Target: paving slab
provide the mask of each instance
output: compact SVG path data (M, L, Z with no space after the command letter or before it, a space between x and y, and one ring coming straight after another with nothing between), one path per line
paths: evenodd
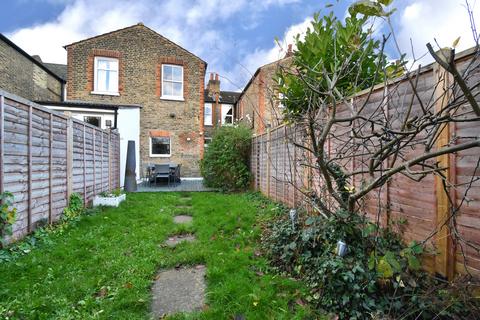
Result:
M193 219L192 216L186 215L178 215L173 218L173 219L175 223L180 224L184 223L188 223L192 222Z
M174 247L180 243L185 241L187 242L191 242L196 240L196 238L194 235L190 234L185 234L181 235L178 235L169 237L165 242L165 246L166 245L170 247Z
M191 312L201 310L205 304L205 292L206 288L205 279L206 267L201 265L191 268L183 268L163 271L158 274L155 282L152 288L152 294L153 296L151 309L155 319L161 318L167 315L183 312Z

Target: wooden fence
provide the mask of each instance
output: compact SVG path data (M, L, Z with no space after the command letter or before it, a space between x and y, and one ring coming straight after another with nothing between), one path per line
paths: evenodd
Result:
M38 224L53 223L60 218L71 192L79 192L87 205L99 192L111 190L120 186L119 160L120 162L119 146L120 142L118 133L104 130L53 111L24 99L0 90L0 192L8 191L14 194L14 206L17 210L17 218L13 228L13 238L18 239L34 230Z
M444 223L450 208L441 181L430 176L417 183L401 175L394 176L381 190L375 190L363 203L362 210L373 218L380 210L383 224L401 220L407 221L402 236L406 241L431 239L426 243L437 253L425 256L424 263L425 269L448 278L467 272L480 277L480 254L474 247L480 247L480 173L476 169L480 155L480 149L474 148L438 158L437 161L449 168L447 178L456 187L450 190L450 195L457 206L463 198L469 181L477 179L468 191L468 195L456 217L458 235L465 241L461 244L455 243L450 230ZM300 129L290 126L280 126L252 138L251 169L253 176L253 187L272 199L293 207L304 206L306 202L300 189L314 189L320 180L308 166L300 166L308 157L301 148L294 146L293 140L301 144L308 138ZM443 131L444 138L439 143L480 137L480 127L478 122L459 122L451 125ZM433 65L423 69L418 80L421 98L430 99L436 95L438 71ZM386 87L377 86L367 102L375 109L381 103ZM391 99L386 108L396 112L411 101L398 96ZM326 152L331 155L342 149L340 141L330 141ZM359 168L365 163L360 155L346 164L349 169ZM400 92L409 92L409 84L405 79L392 84ZM335 128L342 131L339 135L348 140L350 127ZM354 100L365 101L366 93L360 93ZM460 69L467 64L468 58L457 62ZM469 81L478 81L480 77L478 73ZM420 147L412 151L412 155L421 153ZM353 186L358 185L360 181L353 181ZM430 236L437 231L435 236Z

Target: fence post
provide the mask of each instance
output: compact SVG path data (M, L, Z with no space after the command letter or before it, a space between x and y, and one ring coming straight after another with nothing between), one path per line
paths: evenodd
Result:
M67 152L66 156L67 164L66 180L67 190L67 205L73 190L73 121L70 114L67 120L67 148L66 152Z
M28 233L32 232L32 120L32 106L31 103L28 107L28 163L28 206L27 227Z
M96 182L97 184L96 175L96 135L97 131L96 129L92 129L93 139L93 197L95 197L96 193Z
M112 189L112 170L111 166L112 158L111 137L111 128L108 133L108 191L111 191Z
M53 220L53 176L52 178L53 170L53 117L53 113L50 113L49 118L49 151L49 205L48 220L49 224L52 224Z
M4 142L5 138L4 133L4 111L5 105L4 96L0 94L0 193L4 193Z
M86 172L86 126L84 122L83 127L83 184L84 202L85 207L87 204L87 191Z
M450 212L451 209L448 196L443 186L442 176L436 175L435 180L436 210L436 227L437 233L435 239L435 243L437 250L435 257L435 272L441 276L453 280L455 264L455 253L453 241L449 224ZM436 112L440 112L448 104L451 97L450 87L453 82L451 75L436 63L433 70L434 82L438 84L435 89L434 96L436 102L435 105ZM437 149L447 146L450 143L451 137L449 122L441 125L438 138L436 142ZM452 171L450 157L449 153L437 157L437 162L440 167L448 168L444 172L444 177L447 182L452 181Z
M270 197L270 184L271 174L270 165L271 157L270 159L271 151L271 132L269 127L267 130L267 171L267 197Z

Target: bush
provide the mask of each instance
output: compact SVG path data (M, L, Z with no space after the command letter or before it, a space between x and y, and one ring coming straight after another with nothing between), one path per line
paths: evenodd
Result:
M210 187L217 188L223 191L237 191L247 189L250 181L249 160L251 141L251 130L243 126L224 126L217 129L214 134L211 142L206 149L204 156L200 164L202 174L206 186Z
M10 208L13 204L13 194L9 192L0 193L0 248L4 247L6 243L5 242L5 236L12 235L12 227L16 219L16 208Z
M68 206L64 208L63 213L64 213L64 217L63 218L67 220L71 220L76 218L82 214L85 210L83 200L81 196L77 193L72 193L70 196Z
M264 246L268 256L274 266L280 271L304 280L312 290L309 300L322 310L333 313L341 319L397 319L430 319L437 316L441 319L451 318L458 319L468 318L479 314L479 305L467 291L463 283L448 283L431 277L421 270L418 257L422 252L422 247L415 242L406 247L397 235L387 229L379 229L362 216L338 212L336 218L327 219L311 216L293 225L289 219L283 218L271 223L264 235ZM335 253L338 240L344 241L348 246L348 253L342 258Z

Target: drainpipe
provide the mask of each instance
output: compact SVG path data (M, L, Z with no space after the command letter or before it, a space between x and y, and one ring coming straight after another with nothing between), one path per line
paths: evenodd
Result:
M117 122L118 112L118 108L115 109L114 118L114 129L117 129Z

